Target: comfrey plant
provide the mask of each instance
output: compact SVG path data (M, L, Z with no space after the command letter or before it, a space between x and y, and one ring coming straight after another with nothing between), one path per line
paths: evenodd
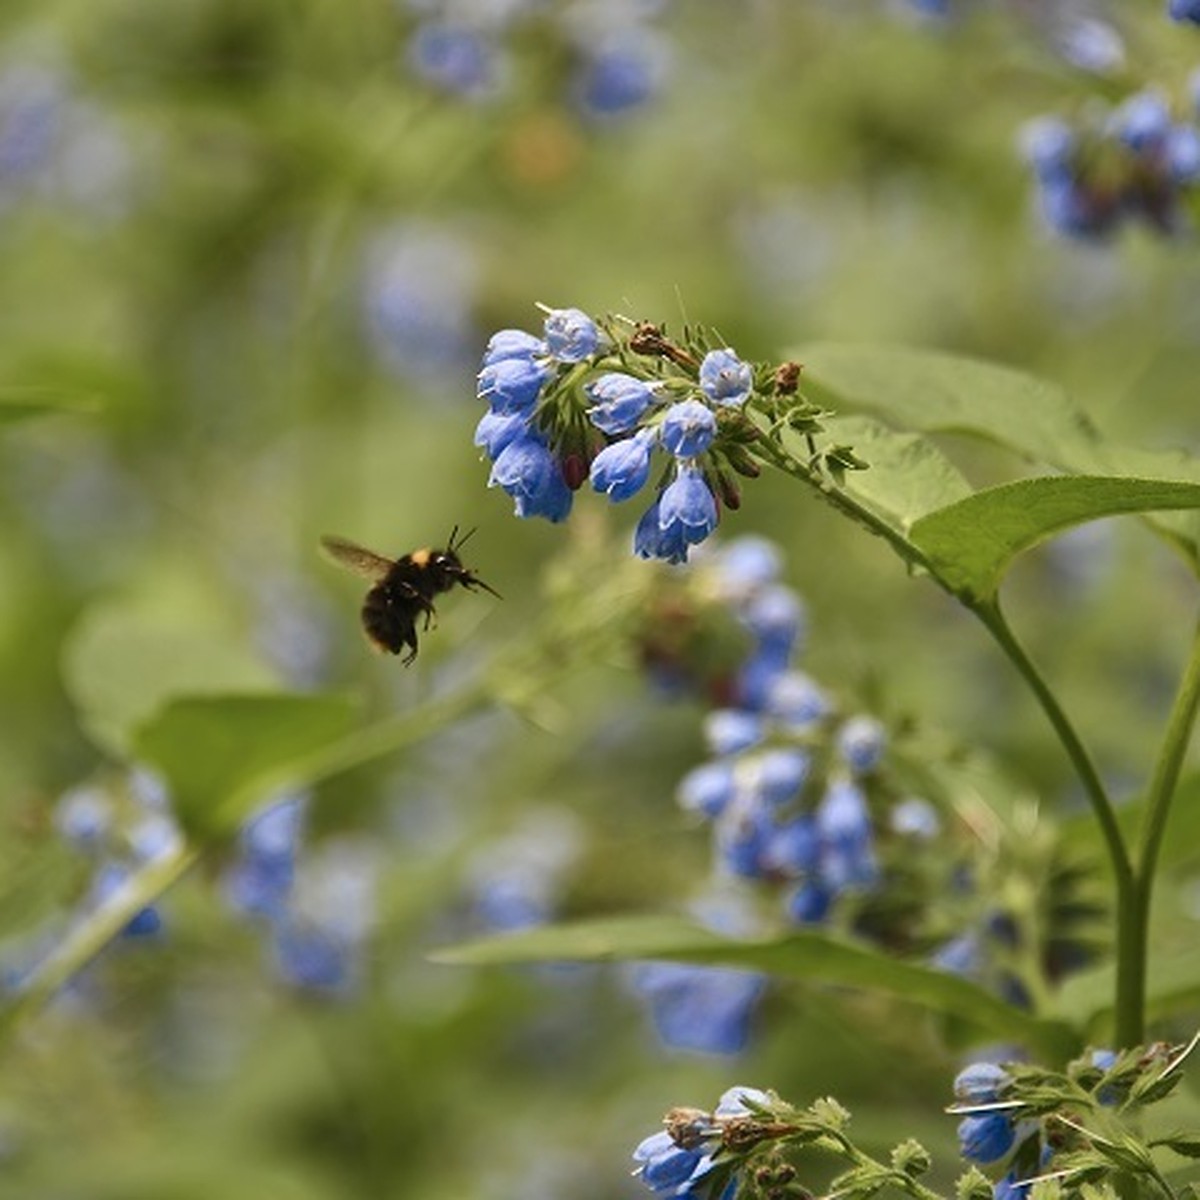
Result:
M493 340L479 387L492 406L477 435L494 462L492 481L513 492L519 515L532 515L551 488L562 501L549 515L561 520L584 477L613 499L629 497L651 482L653 455L661 455L657 498L639 523L634 545L643 555L678 564L712 532L724 483L772 468L803 484L854 524L882 539L911 571L956 600L1002 651L1041 709L1076 774L1094 820L1090 836L1112 870L1112 992L1079 1008L1079 992L1060 1002L1056 983L1105 943L1037 936L1037 913L1018 921L1004 903L979 911L972 924L917 952L852 922L837 931L815 927L838 891L869 897L881 871L880 819L867 797L886 761L888 741L876 723L844 715L790 661L800 621L781 621L781 647L757 677L742 672L748 652L701 639L715 654L692 655L685 630L696 630L695 605L663 605L677 619L656 632L648 609L642 658L659 676L718 701L707 731L716 758L689 776L680 792L688 809L713 820L727 871L789 880L792 914L800 927L739 938L701 927L636 921L553 930L460 952L463 960L622 955L768 969L814 981L864 986L924 1001L976 1029L1056 1064L1078 1052L1093 1024L1111 1030L1117 1063L1150 1062L1145 1051L1149 911L1166 826L1200 700L1200 634L1193 646L1137 810L1119 820L1108 788L1056 693L1009 625L999 595L1007 570L1023 553L1058 533L1103 516L1139 512L1195 567L1200 563L1200 534L1191 516L1164 513L1200 508L1200 467L1190 459L1113 445L1055 388L1012 371L917 351L817 345L780 368L748 365L717 339L690 333L676 343L654 324L591 320L574 310L549 312L545 337L508 331ZM795 1176L754 1175L754 1155L734 1154L724 1114L712 1113L639 1150L642 1179L662 1194L719 1198L795 1194ZM975 433L1055 472L975 490L925 433ZM1072 896L1080 870L1016 828L1009 834L1019 855L1045 854L1045 915L1105 910ZM991 1121L979 1127L983 1152L1018 1172L1000 1188L1007 1197L1031 1179L1029 1129ZM1132 1143L1099 1133L1119 1148L1104 1166L1070 1167L1057 1185L1068 1192L1088 1173L1124 1172L1154 1191L1161 1174L1148 1142L1116 1162ZM891 1169L853 1157L855 1173L835 1194L869 1194L888 1180L926 1197L903 1147ZM920 838L935 830L929 811L905 805L901 788L889 803L888 823L899 836ZM665 493L687 476L709 493L681 523ZM754 1113L753 1145L773 1142L760 1127L794 1121L773 1108ZM1155 1098L1162 1056L1140 1078ZM988 888L972 863L963 875L967 887ZM1023 1112L1024 1101L1006 1092L1001 1102ZM515 464L536 458L539 470L525 475ZM756 586L772 586L769 565ZM1183 994L1166 1011L1185 1011Z
M958 1200L1019 1200L1039 1186L1039 1194L1066 1197L1194 1195L1193 1185L1172 1186L1169 1162L1200 1155L1200 1139L1180 1134L1152 1137L1142 1132L1142 1110L1166 1098L1181 1083L1181 1065L1196 1043L1184 1047L1155 1044L1118 1055L1108 1050L1091 1051L1059 1073L1017 1064L978 1063L961 1072L954 1083L958 1102L947 1111L963 1116L958 1132L962 1157L1005 1173L994 1183L975 1166L958 1180ZM922 1181L932 1166L931 1154L911 1139L896 1146L885 1164L856 1146L849 1131L850 1114L830 1098L799 1110L770 1091L736 1086L726 1091L712 1112L694 1108L673 1108L664 1117L664 1130L645 1138L634 1151L635 1174L655 1195L714 1200L778 1200L825 1195L859 1200L887 1189L921 1200L938 1200L940 1193Z

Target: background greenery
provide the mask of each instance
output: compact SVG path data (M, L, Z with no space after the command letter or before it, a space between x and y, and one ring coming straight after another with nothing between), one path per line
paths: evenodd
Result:
M1065 244L1041 229L1015 145L1023 121L1156 81L1181 98L1200 45L1147 1L1119 7L1129 74L1101 80L1063 65L1027 15L982 4L946 28L904 21L873 3L681 1L655 23L672 45L673 71L656 102L618 122L591 123L569 103L570 54L548 18L529 19L512 36L512 87L491 103L472 103L425 88L403 65L414 17L380 0L28 0L0 14L0 72L39 63L62 78L95 153L50 179L0 173L0 917L14 963L79 897L87 867L60 845L52 814L63 789L127 766L126 718L175 690L182 648L223 682L334 691L357 699L356 721L411 709L547 618L546 574L573 541L612 535L616 563L634 515L582 494L568 527L517 523L473 451L475 358L493 328L537 325L535 302L714 326L746 358L775 358L822 339L911 342L995 358L1056 380L1106 431L1151 447L1193 446L1198 290L1192 247L1135 231L1106 246ZM164 938L106 954L80 994L59 1002L6 1047L0 1082L0 1166L16 1195L44 1197L633 1197L624 1157L670 1103L709 1104L731 1082L773 1087L797 1101L836 1091L865 1139L925 1138L953 1170L943 1029L915 1008L788 983L773 990L741 1062L666 1053L615 969L562 973L434 965L427 951L472 931L464 897L472 857L535 808L571 809L589 835L565 903L572 914L673 906L707 867L708 844L672 804L674 781L699 757L698 706L663 703L614 644L588 647L531 711L482 714L316 788L315 837L365 836L381 858L380 918L366 987L340 1003L298 996L274 984L255 931L228 913L211 872L195 872L169 896ZM1077 805L1064 761L1006 667L946 598L905 577L890 553L779 478L763 477L722 528L777 539L810 610L809 670L849 697L1005 757L1019 790L1048 812ZM1095 746L1107 777L1137 788L1190 634L1194 583L1166 549L1127 517L1031 555L1007 586L1013 617ZM359 588L316 555L317 536L336 531L391 553L442 540L453 525L478 526L468 560L506 599L450 597L414 669L370 656L355 625ZM364 295L399 239L440 252L413 269L418 293L438 300L457 343L434 365L372 337ZM1187 945L1199 910L1184 848L1159 903L1161 945ZM946 440L975 483L1009 477L1012 460Z

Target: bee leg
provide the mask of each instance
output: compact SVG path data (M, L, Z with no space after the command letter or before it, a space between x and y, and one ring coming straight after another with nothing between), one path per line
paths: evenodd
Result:
M402 643L410 647L409 653L404 656L401 663L406 667L411 665L417 657L418 649L418 643L415 626L409 630Z

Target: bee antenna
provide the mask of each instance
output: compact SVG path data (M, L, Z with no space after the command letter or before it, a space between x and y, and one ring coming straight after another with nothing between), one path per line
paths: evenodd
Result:
M473 527L463 535L461 539L455 542L458 530L457 524L451 534L450 543L450 548L456 552L464 546L477 530L477 527Z

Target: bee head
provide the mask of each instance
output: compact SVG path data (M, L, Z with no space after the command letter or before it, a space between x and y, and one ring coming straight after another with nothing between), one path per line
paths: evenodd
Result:
M457 583L471 590L481 588L499 597L499 593L480 579L469 569L463 565L458 552L475 532L474 527L459 538L457 525L452 530L446 549L433 552L429 569L435 573L435 579L439 590L445 590Z

